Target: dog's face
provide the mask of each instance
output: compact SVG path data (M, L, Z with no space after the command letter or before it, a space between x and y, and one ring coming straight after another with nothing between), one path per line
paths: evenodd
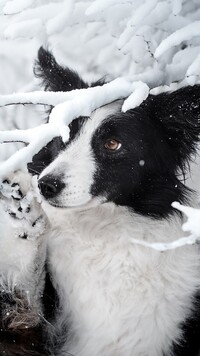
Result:
M174 200L183 201L187 195L187 190L180 180L177 172L184 169L185 165L190 156L194 152L200 130L198 118L199 112L198 102L199 98L199 86L185 88L170 94L161 94L157 96L149 96L141 106L125 113L121 112L122 101L117 101L98 109L89 117L79 117L70 124L70 140L65 146L60 138L56 138L34 158L31 169L41 172L39 179L39 186L43 197L50 205L61 208L76 208L87 209L109 201L117 205L126 206L141 214L157 218L164 218L173 212L171 205ZM47 84L47 88L51 88L53 82L53 89L61 90L60 83L66 79L66 86L71 79L70 89L63 86L63 90L87 87L77 74L59 66L49 52L41 52L39 56L39 66L40 74ZM195 105L191 106L188 101L192 101ZM46 168L41 168L41 161Z
M121 102L116 102L97 110L89 117L82 117L73 121L70 126L70 140L60 152L57 152L58 156L54 159L52 163L46 167L40 176L39 183L40 188L45 199L53 206L64 208L77 207L85 205L91 205L102 202L106 199L107 191L106 187L102 188L100 192L95 193L98 185L97 181L107 175L107 182L103 182L109 187L113 176L108 173L106 164L111 163L114 152L117 156L118 147L115 151L108 147L109 140L114 140L114 129L109 135L105 133L105 124L110 122L111 129L113 120L108 118L121 109ZM99 161L98 157L102 158ZM99 164L102 165L101 169ZM106 156L109 161L106 160Z
M173 159L170 158L170 151L163 139L159 129L149 120L145 113L136 110L131 113L122 113L121 110L122 101L116 101L97 110L90 117L80 118L73 121L70 126L71 130L71 136L69 142L57 152L57 157L44 169L39 178L39 186L44 199L51 205L61 208L76 208L87 209L103 203L109 201L113 202L118 205L124 205L139 210L139 206L144 205L145 195L147 196L147 190L151 191L157 184L157 191L161 190L160 185L164 187L165 183L164 179L169 176L168 167L169 162L173 167ZM151 210L148 206L148 215ZM168 160L168 164L164 165L166 160ZM55 144L53 150L55 155Z

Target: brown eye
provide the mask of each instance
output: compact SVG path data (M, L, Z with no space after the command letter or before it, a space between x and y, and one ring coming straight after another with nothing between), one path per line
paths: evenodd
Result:
M108 140L105 144L104 147L109 150L115 151L119 149L120 149L121 145L121 143L116 140L112 139Z

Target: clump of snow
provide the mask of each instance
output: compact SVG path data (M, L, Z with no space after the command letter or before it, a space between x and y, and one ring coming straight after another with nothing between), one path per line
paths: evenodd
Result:
M192 233L192 235L199 239L200 237L200 209L197 209L190 207L182 205L178 202L175 202L171 205L175 208L184 213L187 217L187 222L184 223L182 227L183 229L183 231L190 232Z
M130 109L134 108L138 106L148 97L149 93L149 89L148 85L140 81L139 82L135 82L133 85L133 92L124 102L122 107L122 111L125 112Z
M145 161L144 160L140 160L139 163L139 164L142 168L145 164Z

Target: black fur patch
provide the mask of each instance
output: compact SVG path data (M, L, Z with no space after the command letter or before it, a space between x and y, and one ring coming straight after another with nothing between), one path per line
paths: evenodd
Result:
M29 172L33 175L38 175L52 162L62 149L64 149L65 145L64 145L62 140L61 137L56 137L44 147L33 157L32 162L28 163L28 168Z
M57 63L54 57L51 52L46 50L42 47L38 50L38 58L35 63L34 72L35 76L41 79L45 90L54 91L70 91L75 89L79 89L86 88L89 86L86 82L84 82L76 72L72 70L67 67L63 67Z
M184 177L187 164L195 150L199 139L200 127L200 85L192 87L187 87L171 93L166 93L155 96L150 96L140 107L130 110L125 113L120 112L106 119L94 134L92 142L97 169L91 192L94 196L102 195L106 197L108 201L112 201L119 205L128 206L138 213L157 218L163 218L175 211L170 205L174 200L186 203L189 191L180 180L180 171ZM109 139L115 139L123 145L116 152L105 149L104 144Z

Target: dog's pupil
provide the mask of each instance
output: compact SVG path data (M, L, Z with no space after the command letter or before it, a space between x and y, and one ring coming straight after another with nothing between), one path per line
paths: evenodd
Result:
M115 140L110 140L106 142L105 147L108 149L114 150L118 148L119 143Z

